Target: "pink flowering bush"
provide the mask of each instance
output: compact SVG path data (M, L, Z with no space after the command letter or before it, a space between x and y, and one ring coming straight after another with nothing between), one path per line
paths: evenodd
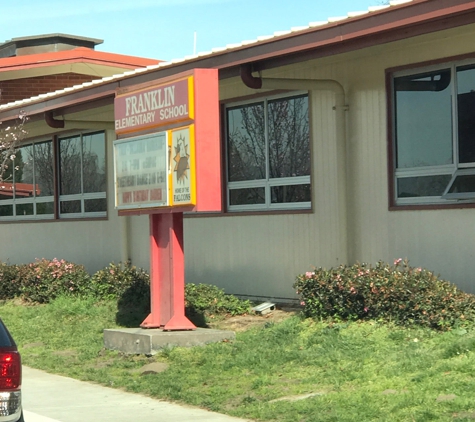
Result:
M19 270L19 274L21 279L21 297L27 301L41 303L47 303L61 295L87 295L89 292L89 285L90 277L83 266L54 258L53 260L44 259L38 259L32 263L21 266Z
M332 318L347 320L358 320L371 319L391 321L401 325L409 325L416 324L436 329L444 330L475 321L475 296L461 291L454 285L441 279L426 269L410 267L407 260L397 259L393 265L381 262L374 266L358 263L351 266L341 266L327 270L320 268L297 276L294 286L301 300L305 315L309 317Z

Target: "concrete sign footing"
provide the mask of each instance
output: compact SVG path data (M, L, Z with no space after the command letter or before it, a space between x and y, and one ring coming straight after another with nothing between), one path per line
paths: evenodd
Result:
M104 329L104 345L106 349L116 350L128 354L141 354L152 355L164 348L171 347L185 347L202 346L209 343L213 343L235 339L235 333L230 331L202 328L198 328L192 331L164 331L160 329L126 328L120 329Z

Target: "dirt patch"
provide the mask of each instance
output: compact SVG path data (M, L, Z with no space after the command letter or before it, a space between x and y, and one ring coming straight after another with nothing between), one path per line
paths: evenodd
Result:
M100 361L95 363L92 365L90 365L91 368L96 369L102 369L106 368L115 364L117 362L113 359L109 359L109 360Z
M299 401L318 396L321 396L325 394L324 392L313 392L315 393L310 393L298 395L286 396L282 397L272 400L269 401L269 403L272 403L280 401L288 401L292 402Z
M453 414L453 417L457 419L459 418L468 419L475 419L475 412L460 412L462 413L457 413Z
M36 342L32 343L28 343L23 346L23 349L36 348L43 347L46 345L42 342Z
M65 357L75 357L77 356L77 352L73 350L62 350L60 351L53 351L52 354L56 356Z
M249 314L238 316L230 316L218 321L212 321L208 324L210 328L235 331L235 332L244 331L254 327L264 326L265 324L272 323L277 323L300 313L300 310L295 308L277 308L270 312L264 315L256 314Z
M167 363L161 362L153 362L144 366L137 371L138 372L142 375L156 374L159 373L163 372L167 370L169 366Z
M445 395L439 395L436 400L438 402L442 402L455 400L458 397L454 394L449 394Z

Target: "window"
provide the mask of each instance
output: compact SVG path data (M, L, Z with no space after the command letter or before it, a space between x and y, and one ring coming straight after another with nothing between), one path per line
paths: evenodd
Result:
M18 149L12 162L8 164L8 170L5 176L5 181L0 187L0 220L100 217L106 216L106 194L105 141L104 132L89 134L84 134L52 140L43 141L24 146ZM58 157L55 158L54 142L58 142ZM55 168L59 170L55 179Z
M83 217L81 216L97 217L104 216L107 208L106 197L105 141L103 132L94 134L80 135L59 139L59 185L60 189L59 204L59 213L62 218Z
M394 132L395 201L397 205L414 204L445 204L457 201L475 201L475 64L459 63L452 63L440 67L397 74L393 76Z
M268 98L255 102L229 106L226 110L227 138L227 206L229 211L300 209L307 209L311 207L309 118L308 113L308 95L297 95L289 97Z

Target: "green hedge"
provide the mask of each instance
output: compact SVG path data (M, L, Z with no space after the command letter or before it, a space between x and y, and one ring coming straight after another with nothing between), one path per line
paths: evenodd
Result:
M146 271L133 265L129 262L121 263L112 263L90 276L83 266L54 258L53 260L39 259L32 263L23 265L11 265L0 262L0 300L7 300L19 297L23 300L34 303L47 303L62 295L75 296L89 296L105 300L117 300L121 308L137 307L146 309L150 303L150 277ZM251 306L249 301L241 300L234 296L225 294L224 290L212 285L190 283L185 286L186 307L188 312L207 316L221 314L227 314L236 315L248 312Z
M241 300L235 296L226 294L225 291L213 285L205 284L199 284L187 283L185 286L185 305L188 312L203 314L206 316L221 314L238 315L248 313L251 307L251 302L247 300Z
M21 279L19 271L19 266L15 265L11 265L7 263L0 262L0 300L7 300L15 298L21 295Z
M298 275L294 284L303 306L304 314L309 317L334 318L345 320L376 319L393 322L403 325L415 324L443 330L475 321L475 296L461 291L454 285L441 279L426 269L410 267L407 261L398 260L392 265L380 262L375 266L357 263L351 266L341 266L329 269L318 268L313 271Z

